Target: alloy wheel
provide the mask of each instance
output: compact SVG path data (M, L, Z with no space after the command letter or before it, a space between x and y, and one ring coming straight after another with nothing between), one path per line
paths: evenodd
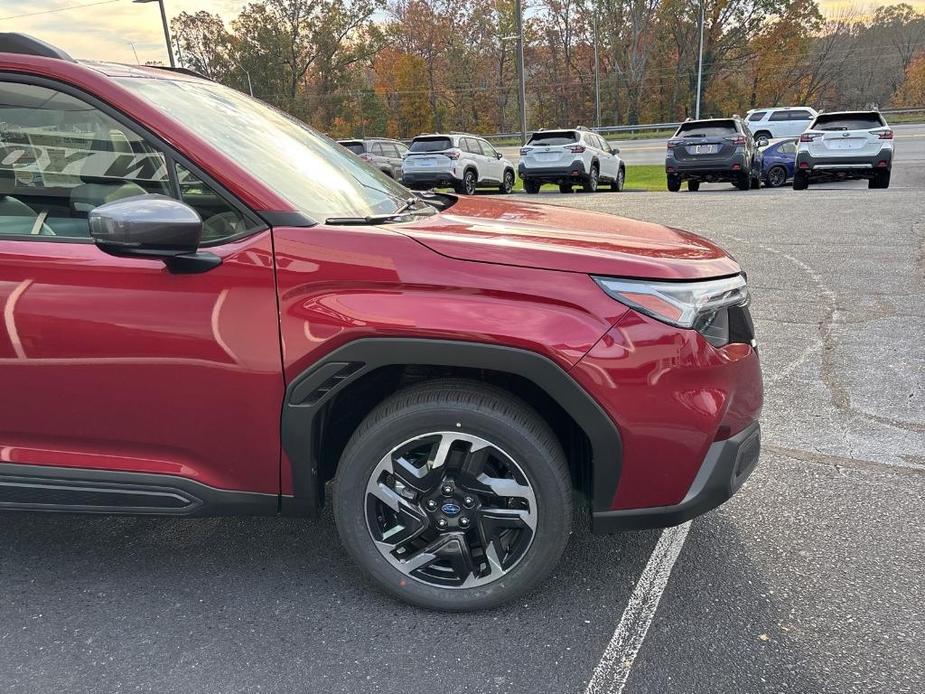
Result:
M467 171L464 177L464 181L465 193L468 195L473 195L476 190L476 181L474 173L471 171Z
M425 434L401 443L384 456L373 470L367 483L365 507L367 527L377 549L390 564L412 579L440 588L467 588L487 584L509 573L526 554L536 533L537 505L533 488L520 466L499 447L478 436L446 431Z
M767 182L770 187L780 187L786 182L786 173L784 169L780 167L773 167L768 171L767 178Z

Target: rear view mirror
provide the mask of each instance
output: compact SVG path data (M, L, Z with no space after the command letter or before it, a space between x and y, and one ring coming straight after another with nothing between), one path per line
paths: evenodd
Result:
M756 140L756 145L760 148L762 148L768 146L769 142L768 138L763 137Z
M495 153L496 159L500 160L502 158L502 154L499 152L497 152Z
M202 237L202 220L196 211L184 203L164 195L148 194L121 199L95 208L89 215L90 235L100 250L117 257L153 258L162 260L171 272L184 273L203 272L221 263L221 259L213 254L197 252Z

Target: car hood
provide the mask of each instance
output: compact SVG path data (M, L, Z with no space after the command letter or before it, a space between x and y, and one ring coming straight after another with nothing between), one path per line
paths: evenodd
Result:
M622 277L675 280L705 279L739 273L740 269L736 261L718 246L697 235L666 226L572 208L475 196L459 198L458 202L442 213L408 224L389 226L442 255L462 260Z

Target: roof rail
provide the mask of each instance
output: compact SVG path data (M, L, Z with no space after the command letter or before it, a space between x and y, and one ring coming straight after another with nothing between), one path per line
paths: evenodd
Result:
M195 77L209 81L215 81L210 78L200 73L185 67L175 67L160 65L144 65L144 67L168 71Z
M590 128L580 125L574 128L575 130L582 131L586 131L590 132Z
M63 51L45 42L25 34L10 32L1 32L0 37L0 53L10 53L51 58L72 62L76 62L72 57Z

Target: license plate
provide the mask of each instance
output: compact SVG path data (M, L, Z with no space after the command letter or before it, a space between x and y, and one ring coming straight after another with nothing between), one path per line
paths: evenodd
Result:
M718 153L720 146L716 144L706 144L702 145L687 146L687 150L689 154L697 155L712 154Z
M425 158L420 160L420 165L423 167L435 167L437 162L435 158Z
M555 152L549 153L540 153L536 155L536 160L543 162L555 161L559 158L559 154Z
M845 138L847 139L831 140L827 143L828 148L841 150L856 149L862 147L864 143L864 140L859 138Z

